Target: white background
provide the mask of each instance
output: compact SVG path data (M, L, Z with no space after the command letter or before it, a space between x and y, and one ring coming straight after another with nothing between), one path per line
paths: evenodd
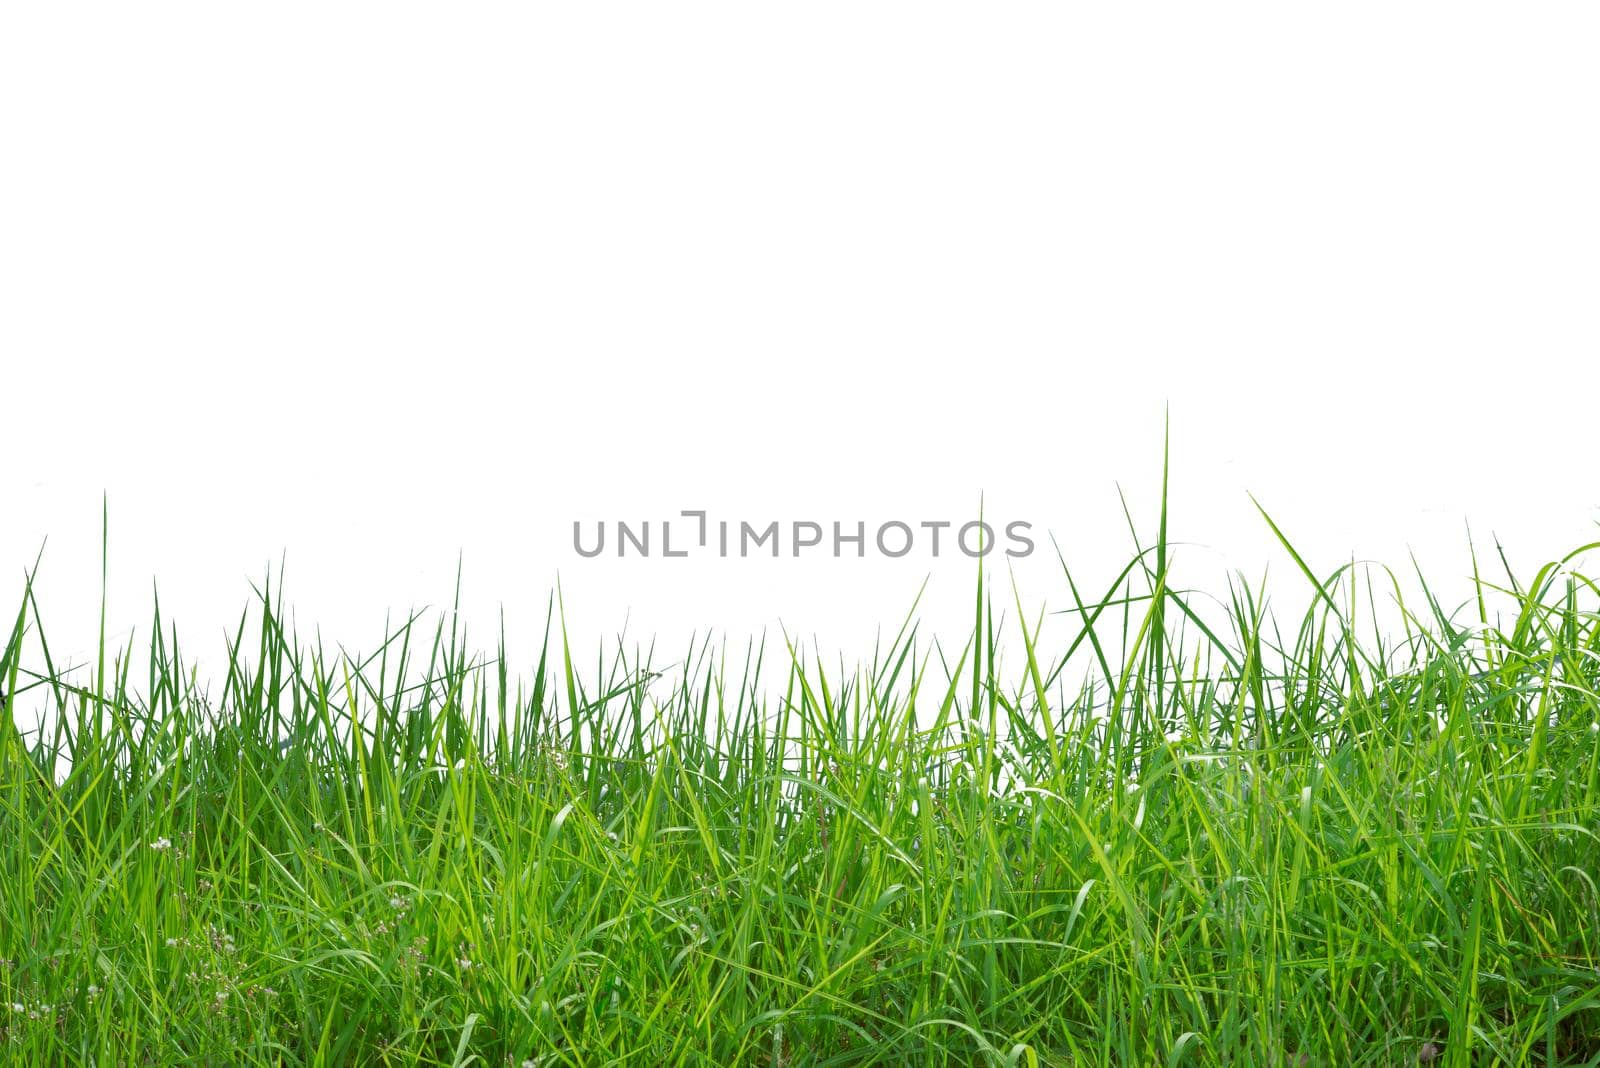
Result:
M58 652L88 656L98 609L101 492L111 504L110 632L144 625L157 578L166 611L212 663L254 580L285 555L302 632L370 648L388 611L449 601L460 555L469 617L487 643L502 604L526 660L558 573L578 646L620 629L676 647L693 631L792 633L853 654L903 614L926 576L928 621L946 633L965 626L974 568L961 556L857 561L580 560L571 549L572 520L661 518L692 507L731 519L967 519L978 510L1050 529L1091 587L1111 577L1130 551L1116 487L1152 522L1166 406L1173 431L1173 531L1196 564L1297 581L1245 494L1256 493L1320 571L1357 554L1405 565L1411 549L1441 586L1463 588L1468 521L1483 546L1495 532L1525 569L1594 536L1600 500L1593 455L1600 278L1600 9L1590 4L1089 5L277 4L8 5L0 19L0 596L15 605L23 571L48 537L39 589ZM1030 606L1068 601L1051 552L1017 569Z

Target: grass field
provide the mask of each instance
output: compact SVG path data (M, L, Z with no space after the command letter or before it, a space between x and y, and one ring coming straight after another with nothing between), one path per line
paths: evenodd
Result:
M701 644L653 669L647 653L574 661L556 600L538 662L509 664L503 648L476 655L450 613L406 622L361 656L287 634L278 592L265 585L228 648L196 661L155 612L147 660L102 649L98 664L69 672L53 661L29 587L0 660L6 711L0 750L0 1059L14 1063L757 1064L1455 1065L1600 1063L1600 589L1562 564L1520 574L1489 553L1466 606L1439 605L1416 576L1363 567L1318 574L1283 543L1311 611L1280 625L1244 580L1205 596L1178 586L1164 516L1126 571L1091 588L1063 565L1048 649L1008 583L978 577L971 634L936 641L909 624L847 671L781 640L737 651ZM1371 627L1374 608L1394 615L1394 628Z

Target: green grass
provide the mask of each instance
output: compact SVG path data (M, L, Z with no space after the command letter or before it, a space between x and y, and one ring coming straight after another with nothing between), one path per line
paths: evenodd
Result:
M729 652L702 642L656 669L642 651L575 663L556 601L536 664L474 653L452 614L407 622L362 656L296 639L275 588L264 587L222 657L198 667L155 611L147 658L102 652L95 668L67 672L52 659L29 584L0 664L6 714L0 743L0 1059L21 1063L757 1064L1600 1064L1600 696L1600 589L1563 565L1520 576L1500 561L1460 612L1438 604L1423 582L1367 567L1316 576L1284 541L1314 607L1284 628L1243 580L1206 598L1176 583L1164 517L1124 573L1091 589L1064 565L1049 626L1004 584L979 576L971 634L940 644L907 625L850 671L783 642ZM10 726L28 708L46 715L39 732Z

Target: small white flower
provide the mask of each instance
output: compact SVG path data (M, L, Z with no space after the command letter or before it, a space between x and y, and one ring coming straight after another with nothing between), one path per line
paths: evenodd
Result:
M1131 781L1125 785L1125 792L1130 795L1137 793L1139 789L1139 783Z
M172 841L166 837L161 837L148 844L150 849L160 852L172 849Z
M167 947L177 947L180 941L176 938L167 938L165 943Z
M12 1003L10 1006L11 1011L15 1013L24 1013L26 1010L26 1006L20 1003Z

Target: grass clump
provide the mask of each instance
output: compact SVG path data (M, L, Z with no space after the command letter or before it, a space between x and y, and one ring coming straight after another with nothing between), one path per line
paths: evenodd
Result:
M270 585L231 640L218 684L207 687L156 609L147 658L102 654L95 670L70 672L52 662L30 583L0 660L6 715L0 733L0 1058L17 1063L752 1064L1594 1064L1600 1061L1600 844L1597 840L1600 590L1565 563L1477 586L1465 612L1385 593L1399 621L1392 640L1360 623L1380 600L1368 570L1312 578L1313 608L1285 632L1245 582L1210 602L1174 584L1164 515L1159 536L1094 597L1063 567L1068 640L1047 652L1019 600L979 577L972 633L954 646L922 639L910 622L855 670L833 668L786 642L729 653L700 642L666 669L626 650L583 667L552 610L543 654L520 676L504 651L475 657L451 614L398 626L368 655L298 641ZM37 731L12 725L29 703L45 712Z

